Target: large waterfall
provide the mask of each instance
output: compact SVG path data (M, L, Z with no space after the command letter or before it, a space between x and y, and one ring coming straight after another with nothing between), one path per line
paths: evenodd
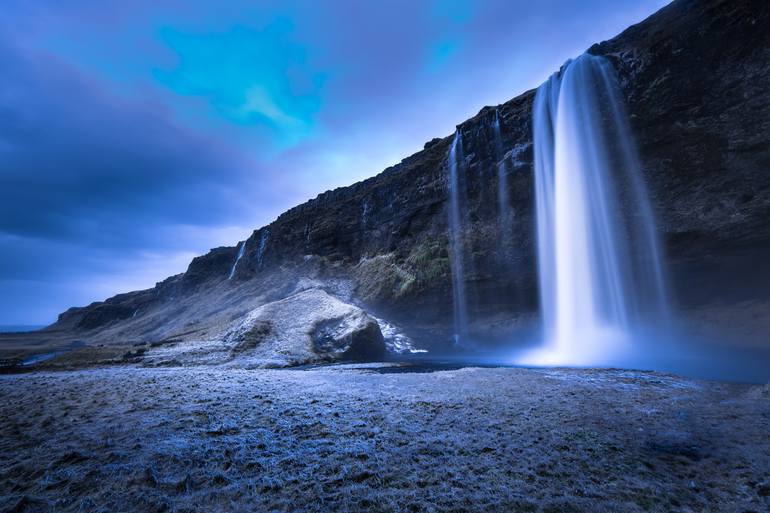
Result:
M454 332L453 336L455 345L460 346L467 343L468 329L468 322L467 303L465 287L465 272L462 212L463 187L464 181L461 175L463 162L462 134L458 128L455 134L450 150L448 158L450 208L449 214L450 239L454 316Z
M616 361L630 345L635 333L643 326L663 319L666 311L665 291L654 221L639 167L635 149L612 67L604 58L585 54L569 62L538 89L533 109L535 179L539 280L544 337L543 347L526 355L521 363L580 365L598 364Z

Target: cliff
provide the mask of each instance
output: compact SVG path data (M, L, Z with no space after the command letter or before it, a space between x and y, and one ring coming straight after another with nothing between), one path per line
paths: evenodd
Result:
M681 309L696 312L715 304L738 305L767 301L770 294L770 221L770 21L770 4L763 0L678 0L618 36L587 49L591 53L608 57L618 73L642 160L644 173L663 239L674 297ZM125 294L64 313L48 331L67 332L85 340L119 341L217 338L253 308L308 288L319 288L397 323L427 346L438 347L449 342L452 309L451 272L448 248L446 159L452 136L427 142L424 149L369 180L328 192L290 210L251 234L230 280L240 247L217 248L193 260L186 272L157 284L153 289ZM465 279L470 298L472 329L493 335L530 324L537 311L531 122L532 90L495 108L487 107L458 126L464 142L468 254L469 262ZM497 164L506 165L509 218L500 220ZM497 111L500 120L502 152L495 146L492 124Z

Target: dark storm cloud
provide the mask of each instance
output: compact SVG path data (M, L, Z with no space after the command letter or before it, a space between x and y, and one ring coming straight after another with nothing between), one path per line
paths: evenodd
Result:
M98 85L49 55L26 52L0 40L0 76L14 78L0 82L0 231L30 237L61 239L76 238L86 244L99 244L108 238L115 245L142 246L145 237L154 237L145 223L217 225L245 212L243 201L229 189L250 164L218 143L187 132L172 123L161 106L119 99L104 92Z
M197 135L176 125L162 105L121 98L106 91L100 84L50 55L37 51L29 51L0 39L0 113L0 323L52 321L57 313L75 304L82 304L125 290L148 286L165 276L181 271L194 253L204 252L215 241L235 241L243 230L228 234L227 228L258 214L260 208L273 213L272 195L258 190L248 198L238 191L258 175L253 163L222 143Z

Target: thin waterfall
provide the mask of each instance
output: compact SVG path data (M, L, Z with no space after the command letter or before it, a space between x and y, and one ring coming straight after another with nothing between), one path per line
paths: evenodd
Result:
M510 281L510 293L508 306L512 312L519 312L525 304L525 300L522 289L516 280L522 274L519 267L521 254L514 244L516 239L514 234L515 212L511 205L510 190L510 175L514 167L514 155L521 151L519 145L515 146L510 153L506 154L503 143L501 128L500 110L496 107L492 124L493 134L494 161L496 166L497 186L498 221L498 233L497 246L499 271L503 280L507 276Z
M498 244L498 258L501 269L506 269L515 275L516 271L512 268L513 260L512 248L513 240L512 226L513 220L509 194L508 163L505 157L501 131L499 110L496 108L492 126L493 134L494 159L496 168L497 184L498 226L499 231ZM513 306L519 308L519 298Z
M361 224L361 228L366 229L368 225L368 221L371 207L370 203L368 199L364 199L362 203Z
M495 157L497 164L498 192L498 202L500 226L503 233L507 230L510 220L510 205L508 187L508 179L506 165L506 161L504 157L499 114L499 110L495 108L495 114L493 122L493 130ZM508 238L501 236L501 240Z
M231 280L234 276L238 264L242 257L243 257L246 244L246 241L242 241L239 245L239 248L236 259L233 264L229 273L228 280Z
M606 92L608 99L607 103L616 133L620 158L630 171L627 173L629 190L634 194L633 202L637 209L634 213L638 219L630 224L635 231L632 237L647 246L648 250L640 253L637 268L637 281L649 284L639 290L646 291L647 297L642 297L640 307L648 310L649 315L668 329L670 321L670 308L665 276L663 258L655 216L651 207L648 192L643 179L638 152L628 121L628 117L616 79L614 71L608 62L602 59L603 72L601 73L602 85Z
M450 204L449 213L450 242L452 273L453 300L454 314L454 328L453 339L456 346L460 346L467 342L468 332L468 324L467 301L465 287L465 272L461 206L461 177L463 162L463 155L462 136L459 128L455 133L448 157L449 185Z
M629 348L634 332L645 323L656 323L667 315L665 286L654 219L612 67L604 58L585 54L570 62L538 88L533 109L533 123L538 256L542 321L545 341L544 347L524 357L527 364L593 364L609 361Z
M266 251L270 233L269 232L269 228L264 228L261 233L256 256L257 267L260 269L262 268L264 257Z

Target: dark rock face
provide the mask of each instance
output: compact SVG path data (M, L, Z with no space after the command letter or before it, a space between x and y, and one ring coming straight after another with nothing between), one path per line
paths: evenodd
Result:
M342 359L351 360L374 360L382 358L385 354L385 345L382 333L375 319L355 319L356 325L354 329L350 329L349 320L341 318L324 321L316 325L312 336L315 352L321 355L328 355L339 354Z
M183 282L187 287L192 288L209 280L214 276L225 279L229 276L229 271L237 254L237 248L225 247L212 249L206 256L195 257L190 264L183 276Z
M130 318L133 314L134 310L127 306L111 304L105 303L86 310L84 314L77 324L77 328L90 329L99 327L111 322Z
M593 46L588 52L608 57L618 73L670 266L674 293L681 305L694 306L720 298L732 302L768 297L770 288L770 190L770 4L764 0L678 0L613 39ZM232 281L227 279L239 247L219 248L193 260L187 272L158 284L154 289L119 296L85 308L67 310L57 324L87 330L122 322L138 308L139 317L183 296L189 305L209 303L212 291L227 299L228 308L236 309L240 298L272 293L271 301L285 296L310 254L321 263L320 275L351 280L353 297L366 307L411 327L440 326L435 333L449 333L452 308L451 277L447 231L447 154L452 137L428 141L424 149L369 180L325 193L288 211L250 236ZM466 281L472 317L479 325L497 317L532 315L537 309L531 121L532 90L494 108L487 107L458 126L464 143L468 254ZM497 163L505 158L510 217L501 223L499 213ZM492 124L497 111L501 124L502 152L495 145Z

